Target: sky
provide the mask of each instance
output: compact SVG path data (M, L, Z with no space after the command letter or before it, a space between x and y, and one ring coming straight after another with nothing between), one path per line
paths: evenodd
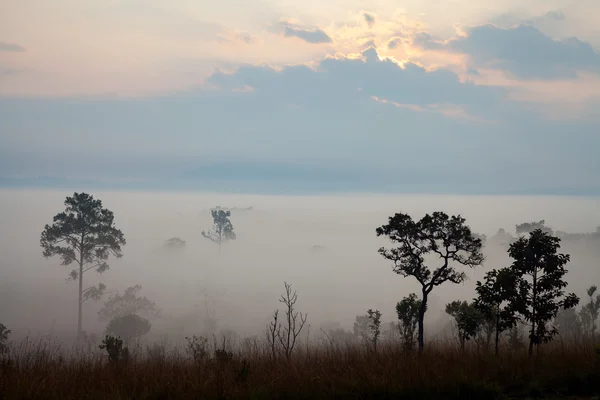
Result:
M600 194L600 24L600 4L595 0L502 0L491 3L461 0L356 1L226 0L216 2L184 0L3 0L0 5L0 184L13 186L40 176L113 186L142 187L266 190L407 191L447 192ZM57 185L55 180L32 183Z

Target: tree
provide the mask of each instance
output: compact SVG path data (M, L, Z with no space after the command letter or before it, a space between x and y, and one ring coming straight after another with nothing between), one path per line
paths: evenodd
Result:
M11 333L11 329L10 331L4 324L0 323L0 354L7 352L9 348L8 345L8 338Z
M379 338L381 334L381 319L382 315L379 310L375 310L369 309L367 313L369 321L370 339L373 346L374 351L377 351L377 345L379 341Z
M161 311L156 304L145 297L138 296L139 291L143 288L139 284L126 289L122 296L118 293L111 297L105 302L104 306L98 313L100 320L107 321L117 317L122 317L131 314L136 314L144 317L148 319L154 319L160 317Z
M276 337L287 359L291 357L298 338L307 320L307 313L302 314L296 311L295 307L298 297L296 291L292 291L291 285L284 281L285 293L281 295L279 302L283 303L285 307L285 318L283 326L278 320L279 314L279 310L275 310L273 314L273 321L267 326L267 339L273 358L276 358Z
M45 259L57 255L61 257L63 265L67 266L75 263L78 267L70 272L68 280L79 280L78 301L78 321L77 336L81 339L82 331L82 307L84 302L89 299L98 300L104 292L105 286L100 283L97 287L93 286L83 289L83 275L90 270L94 270L100 274L107 271L109 267L107 261L110 255L118 258L122 257L121 247L125 245L126 241L122 232L114 226L114 212L102 207L102 201L86 193L74 193L73 197L67 197L64 203L66 209L54 217L52 225L46 225L42 233L40 242Z
M398 244L397 248L390 249L380 248L379 253L385 258L394 262L393 271L404 277L413 276L421 286L422 295L418 318L418 337L419 353L424 350L424 316L426 311L428 297L434 287L438 286L447 281L457 284L464 282L467 278L465 273L457 270L453 264L457 264L468 267L476 267L483 263L484 258L481 252L482 241L474 235L461 216L449 216L441 211L427 214L420 220L415 222L408 214L398 213L389 218L389 223L376 229L377 236L385 235L394 243ZM429 268L426 262L425 256L437 256L436 268L433 270Z
M367 342L369 335L369 325L370 321L368 315L362 315L360 316L356 316L355 321L353 325L353 332L354 336L363 338Z
M516 241L510 245L509 254L514 261L510 267L517 278L517 294L513 299L512 308L518 312L530 325L529 342L529 355L532 356L534 344L538 349L539 344L550 341L557 332L556 328L546 325L555 318L560 308L566 309L576 306L580 299L573 293L566 295L563 290L568 284L562 278L567 272L565 266L570 260L570 255L557 253L560 246L560 239L549 234L541 229L536 229L530 233L529 238L522 236Z
M528 222L515 225L517 235L529 234L535 230L541 230L546 233L552 234L552 229L545 225L545 220L542 220L534 222Z
M135 314L127 314L129 315L119 316L111 319L106 328L105 334L123 339L127 345L133 339L138 338L148 333L151 328L150 321Z
M463 350L467 341L476 336L480 329L484 318L482 313L476 308L474 304L471 304L465 301L457 301L459 300L446 304L445 312L454 318L458 329L458 336L461 347Z
M579 337L582 332L582 323L579 315L573 307L568 309L562 309L558 311L555 319L554 320L554 325L556 326L558 333L561 337L566 337L575 338Z
M500 335L506 330L511 328L517 323L518 319L516 312L512 306L513 300L517 293L517 276L513 274L512 270L508 268L490 271L485 275L484 282L478 281L476 285L477 298L475 300L475 305L483 314L488 321L493 321L495 336L495 354L499 353L499 345Z
M421 300L417 299L416 294L412 293L408 296L403 298L396 306L396 311L399 321L399 328L404 350L410 350L414 349L418 320L419 311L421 304Z
M597 328L596 324L600 313L600 293L594 297L594 295L597 290L597 286L594 285L587 289L587 293L589 300L587 304L583 305L580 314L582 322L584 325L586 334L588 334L595 341L595 332Z
M508 329L508 346L514 351L520 351L525 349L524 337L523 330L524 332L524 327L522 323L519 322L512 327Z
M202 236L218 244L220 253L222 243L236 239L236 235L233 230L233 226L229 218L232 213L218 208L211 210L211 212L213 219L213 228L207 232L202 231Z
M511 243L516 239L502 228L500 228L495 235L490 238L487 242L492 246L498 246L504 248L506 251L508 248L510 243Z
M302 314L296 311L295 307L298 297L295 290L292 292L291 284L284 282L285 289L285 293L281 295L279 300L285 307L285 319L284 324L279 334L279 341L283 347L286 358L290 358L295 346L297 339L303 328L307 320L307 313Z
M173 237L167 240L166 240L164 245L163 246L164 248L171 249L181 249L185 248L186 243L187 242L177 237Z

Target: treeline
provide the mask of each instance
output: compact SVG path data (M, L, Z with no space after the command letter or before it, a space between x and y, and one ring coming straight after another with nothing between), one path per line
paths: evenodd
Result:
M589 289L587 301L578 312L574 310L581 300L573 293L567 293L565 277L570 256L560 252L561 237L541 221L516 225L516 238L502 230L489 239L472 231L462 216L437 211L415 220L408 214L398 213L388 218L388 223L377 228L374 233L389 240L393 247L379 249L380 256L392 262L393 273L416 280L420 286L420 292L409 294L396 304L397 321L387 328L381 326L382 315L379 310L368 310L367 315L356 317L352 337L363 339L375 351L383 334L392 331L399 336L403 350L425 349L425 318L430 294L440 285L464 283L467 269L481 267L485 260L482 250L486 241L504 244L512 262L503 268L488 271L483 280L476 283L476 297L471 301L454 301L447 304L444 311L455 320L457 338L462 348L472 340L488 348L494 345L496 355L500 350L500 343L504 336L516 346L526 328L529 356L541 345L550 341L560 332L568 332L595 340L600 302L595 285ZM83 307L86 301L107 298L98 318L107 324L104 333L104 348L110 347L107 340L124 348L150 331L153 321L162 316L162 311L154 302L139 294L142 288L140 284L126 289L123 294L108 290L103 283L84 288L81 277L91 271L101 274L109 270L109 257L122 258L122 247L126 245L125 235L116 227L113 212L103 207L102 201L86 193L75 193L64 201L65 209L54 217L53 223L45 226L40 241L44 257L60 256L62 265L75 265L68 278L79 282L77 338L81 340L89 339L82 326ZM272 355L283 354L290 359L308 317L294 309L298 294L285 282L285 291L279 301L285 306L282 315L277 309L272 316L272 321L265 329L265 338ZM236 239L230 211L218 207L211 210L213 225L210 231L202 231L201 236L218 245L220 251L222 244ZM209 316L205 322L205 339L188 339L202 342L216 333L216 319ZM174 249L185 247L186 242L179 238L170 238L164 246ZM332 338L348 336L340 329L322 332ZM10 331L1 324L0 343L6 343ZM588 236L594 237L599 231Z

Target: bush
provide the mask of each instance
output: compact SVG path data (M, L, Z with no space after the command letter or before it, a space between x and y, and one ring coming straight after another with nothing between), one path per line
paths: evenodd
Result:
M106 335L114 336L122 338L127 343L129 343L131 339L138 338L148 333L151 328L150 321L135 314L130 314L120 317L114 317L109 323L105 331Z
M108 354L109 361L114 364L129 361L129 352L128 348L124 346L123 340L122 339L107 335L99 347L101 350L105 350Z

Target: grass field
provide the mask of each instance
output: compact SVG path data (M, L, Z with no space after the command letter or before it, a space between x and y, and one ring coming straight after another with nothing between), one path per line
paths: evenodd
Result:
M129 360L110 362L106 353L93 346L84 349L66 351L46 340L28 341L13 346L8 354L3 354L0 366L0 398L7 399L329 399L383 399L390 398L413 399L481 399L554 398L592 399L600 394L600 351L590 343L575 342L566 344L559 341L543 346L538 354L529 359L526 352L512 352L505 349L499 356L472 347L462 351L452 344L430 343L422 355L403 352L400 347L392 344L382 345L376 353L356 344L308 346L299 347L290 360L280 357L273 359L267 349L256 342L243 350L214 352L208 351L205 358L195 360L185 351L185 346L169 348L160 345L139 347L131 353Z

